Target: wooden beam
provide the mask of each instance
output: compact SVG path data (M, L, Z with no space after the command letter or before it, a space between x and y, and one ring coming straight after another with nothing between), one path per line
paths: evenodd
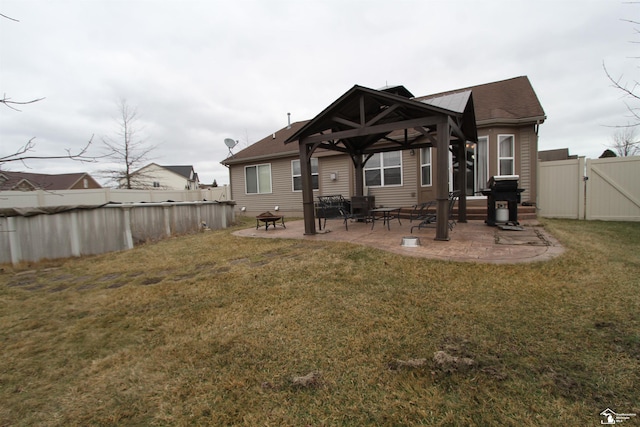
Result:
M460 141L457 145L457 153L459 169L458 172L458 181L460 189L460 195L458 201L458 222L465 223L467 222L466 211L467 209L466 196L467 179L466 158L467 152L466 143Z
M342 139L365 136L375 134L386 134L395 130L400 130L408 128L414 128L417 126L428 126L437 124L443 118L439 117L432 116L413 119L390 123L375 125L357 129L353 129L329 133L325 135L313 135L306 138L304 143L311 144L320 141L325 141L331 139Z
M417 127L414 127L415 130L419 132L424 136L426 137L432 142L433 146L437 146L437 139L430 132L428 128L425 128L421 126Z
M436 233L435 240L444 241L449 241L448 225L449 215L448 178L449 152L448 148L450 135L449 121L446 119L437 124L437 136L438 140L436 152L437 171L436 184Z
M362 127L366 127L366 117L365 104L365 100L364 95L361 95L359 100L360 112L360 122Z
M449 125L452 131L452 133L456 135L463 143L466 142L466 137L457 124L453 120L449 115L448 119Z
M311 145L305 143L303 139L299 140L299 155L300 159L303 203L303 211L305 231L304 235L311 235L316 234L314 204L311 171L311 155L313 151L310 149Z
M367 122L364 126L371 126L378 122L380 120L385 117L392 112L396 110L400 106L397 104L395 104L385 109Z
M344 153L348 153L350 152L347 148L334 144L330 144L322 142L318 144L318 148L326 149L327 150L336 151Z
M335 116L330 119L333 121L353 128L356 129L362 128L362 126L358 123L336 116Z

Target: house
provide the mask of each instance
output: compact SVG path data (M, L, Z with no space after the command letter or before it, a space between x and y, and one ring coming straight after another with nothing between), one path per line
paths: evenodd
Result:
M100 184L87 173L49 174L44 174L20 172L0 171L0 191L28 191L43 190L48 191L102 188Z
M458 190L463 180L468 204L486 205L486 198L478 193L493 175L519 175L519 187L524 188L522 202L536 202L536 171L539 126L547 119L528 77L522 76L514 78L416 98L403 86L383 88L379 90L355 87L310 121L292 123L221 162L229 168L232 199L250 215L273 209L277 205L283 213L298 215L303 213L303 174L301 160L302 149L290 139L303 136L317 143L318 149L314 149L310 162L313 196L339 194L350 197L358 193L358 181L363 183L363 194L374 195L377 205L392 206L409 206L437 198L438 159L449 157L447 173L440 171L450 191ZM472 116L476 127L468 136L463 130L458 138L469 138L460 150L451 150L438 156L432 128L414 126L401 131L380 125L379 143L383 145L380 152L370 152L363 159L362 174L356 173L358 156L351 158L337 141L322 142L332 136L325 131L320 135L319 121L334 121L332 133L350 138L359 132L353 118L328 114L340 108L351 108L356 115L357 107L349 96L356 96L357 91L362 96L397 102L400 107L380 106L379 118L386 110L419 109L421 103L431 112L455 115L463 121ZM464 175L459 169L460 164L466 164ZM317 131L315 139L310 132Z
M569 148L563 148L559 149L556 149L540 151L538 153L538 159L543 162L549 161L553 161L568 160L576 159L579 157L576 155L569 155Z
M192 165L176 165L168 166L151 163L143 167L132 173L133 180L132 187L136 189L182 190L198 190L200 185L198 177ZM119 188L126 188L126 183L125 179L119 179Z

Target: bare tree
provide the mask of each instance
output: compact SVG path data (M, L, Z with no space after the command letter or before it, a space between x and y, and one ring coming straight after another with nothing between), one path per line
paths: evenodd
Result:
M24 144L7 152L0 153L0 169L5 165L12 162L22 162L25 167L27 167L27 161L34 160L70 159L85 162L96 162L96 157L86 155L93 139L93 135L84 146L76 151L70 149L66 149L66 154L41 156L33 154L36 146L35 137L31 138ZM46 98L40 98L29 101L14 101L4 96L0 101L0 103L13 110L20 112L16 105L25 105L34 103L42 100Z
M25 167L28 167L26 162L30 160L41 160L64 159L76 160L86 162L96 162L96 158L86 154L92 142L93 136L89 140L83 147L76 151L70 149L66 149L66 154L54 156L40 156L32 154L35 150L36 145L35 140L35 136L23 144L4 153L4 143L2 152L0 152L0 169L7 164L14 162L22 162ZM16 101L9 97L5 93L0 99L0 103L12 110L20 112L18 106L32 104L40 101L46 98L39 98L26 101ZM0 13L0 17L15 22L19 22L18 20Z
M149 144L138 135L140 130L137 126L138 117L137 110L129 105L126 100L122 99L118 102L119 116L117 120L119 128L113 137L106 137L102 139L103 143L108 150L104 157L119 165L114 168L102 171L101 175L118 184L118 188L132 189L149 187L153 177L140 171L140 167L150 159L150 153L157 147Z
M616 130L612 137L612 144L608 146L620 157L633 156L640 154L640 141L637 140L636 133L636 128L634 127L624 126L626 127L621 127Z
M35 138L31 138L27 143L17 148L14 152L7 154L0 154L0 169L5 165L11 162L22 162L25 167L28 167L26 162L30 160L41 160L64 159L74 160L84 162L91 162L93 163L97 161L95 156L88 156L87 151L92 143L93 135L87 143L80 149L76 151L72 151L71 149L66 149L66 154L55 156L41 156L30 154L30 153L35 151Z
M603 60L603 68L606 76L610 82L612 87L621 93L630 116L631 122L626 125L614 126L619 128L628 127L635 127L640 126L640 107L638 107L640 100L640 82L633 78L626 77L622 74L616 77L609 71ZM633 25L634 32L636 36L640 35L640 22L634 20L624 19L620 20ZM633 4L638 5L640 2L631 1L627 4ZM640 42L632 39L631 43L636 44ZM638 57L631 57L631 59L638 59Z

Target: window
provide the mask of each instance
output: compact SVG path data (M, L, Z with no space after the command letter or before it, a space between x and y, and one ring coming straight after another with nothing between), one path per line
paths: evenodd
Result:
M292 169L293 191L302 191L302 181L300 160L292 160ZM313 190L319 190L318 167L318 158L312 158L311 161L312 186Z
M393 186L402 185L402 176L401 151L393 151L395 152L378 153L374 154L367 162L364 168L365 180L365 185L369 187L376 186Z
M498 135L498 175L513 175L515 172L514 141L514 135Z
M432 172L431 147L430 147L420 149L421 157L421 186L432 186Z
M156 188L160 188L160 182L157 181L153 181L153 187Z
M89 179L85 178L83 180L83 186L85 189L89 188L89 185L88 180Z
M475 161L476 179L475 190L479 191L485 188L489 179L488 174L488 136L478 137L478 142L476 145Z
M271 193L271 164L263 164L261 165L249 166L245 167L246 194L260 194Z

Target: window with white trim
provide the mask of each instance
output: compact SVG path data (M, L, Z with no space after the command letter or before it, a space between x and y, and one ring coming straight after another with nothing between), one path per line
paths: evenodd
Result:
M260 164L262 165L246 166L245 168L245 172L246 194L260 194L271 193L271 164Z
M421 168L420 166L421 174L421 186L432 186L432 154L431 147L420 148L421 160Z
M375 153L367 162L364 168L365 184L367 187L386 186L397 186L402 185L402 160L401 151L392 151L394 152Z
M302 182L301 167L300 160L292 160L292 179L293 191L302 191ZM319 189L318 162L318 158L311 158L311 171L312 187L314 191Z
M488 142L488 136L478 137L478 141L475 147L475 174L476 176L475 191L479 191L485 188L489 179Z
M515 175L515 158L514 135L498 135L498 175Z

